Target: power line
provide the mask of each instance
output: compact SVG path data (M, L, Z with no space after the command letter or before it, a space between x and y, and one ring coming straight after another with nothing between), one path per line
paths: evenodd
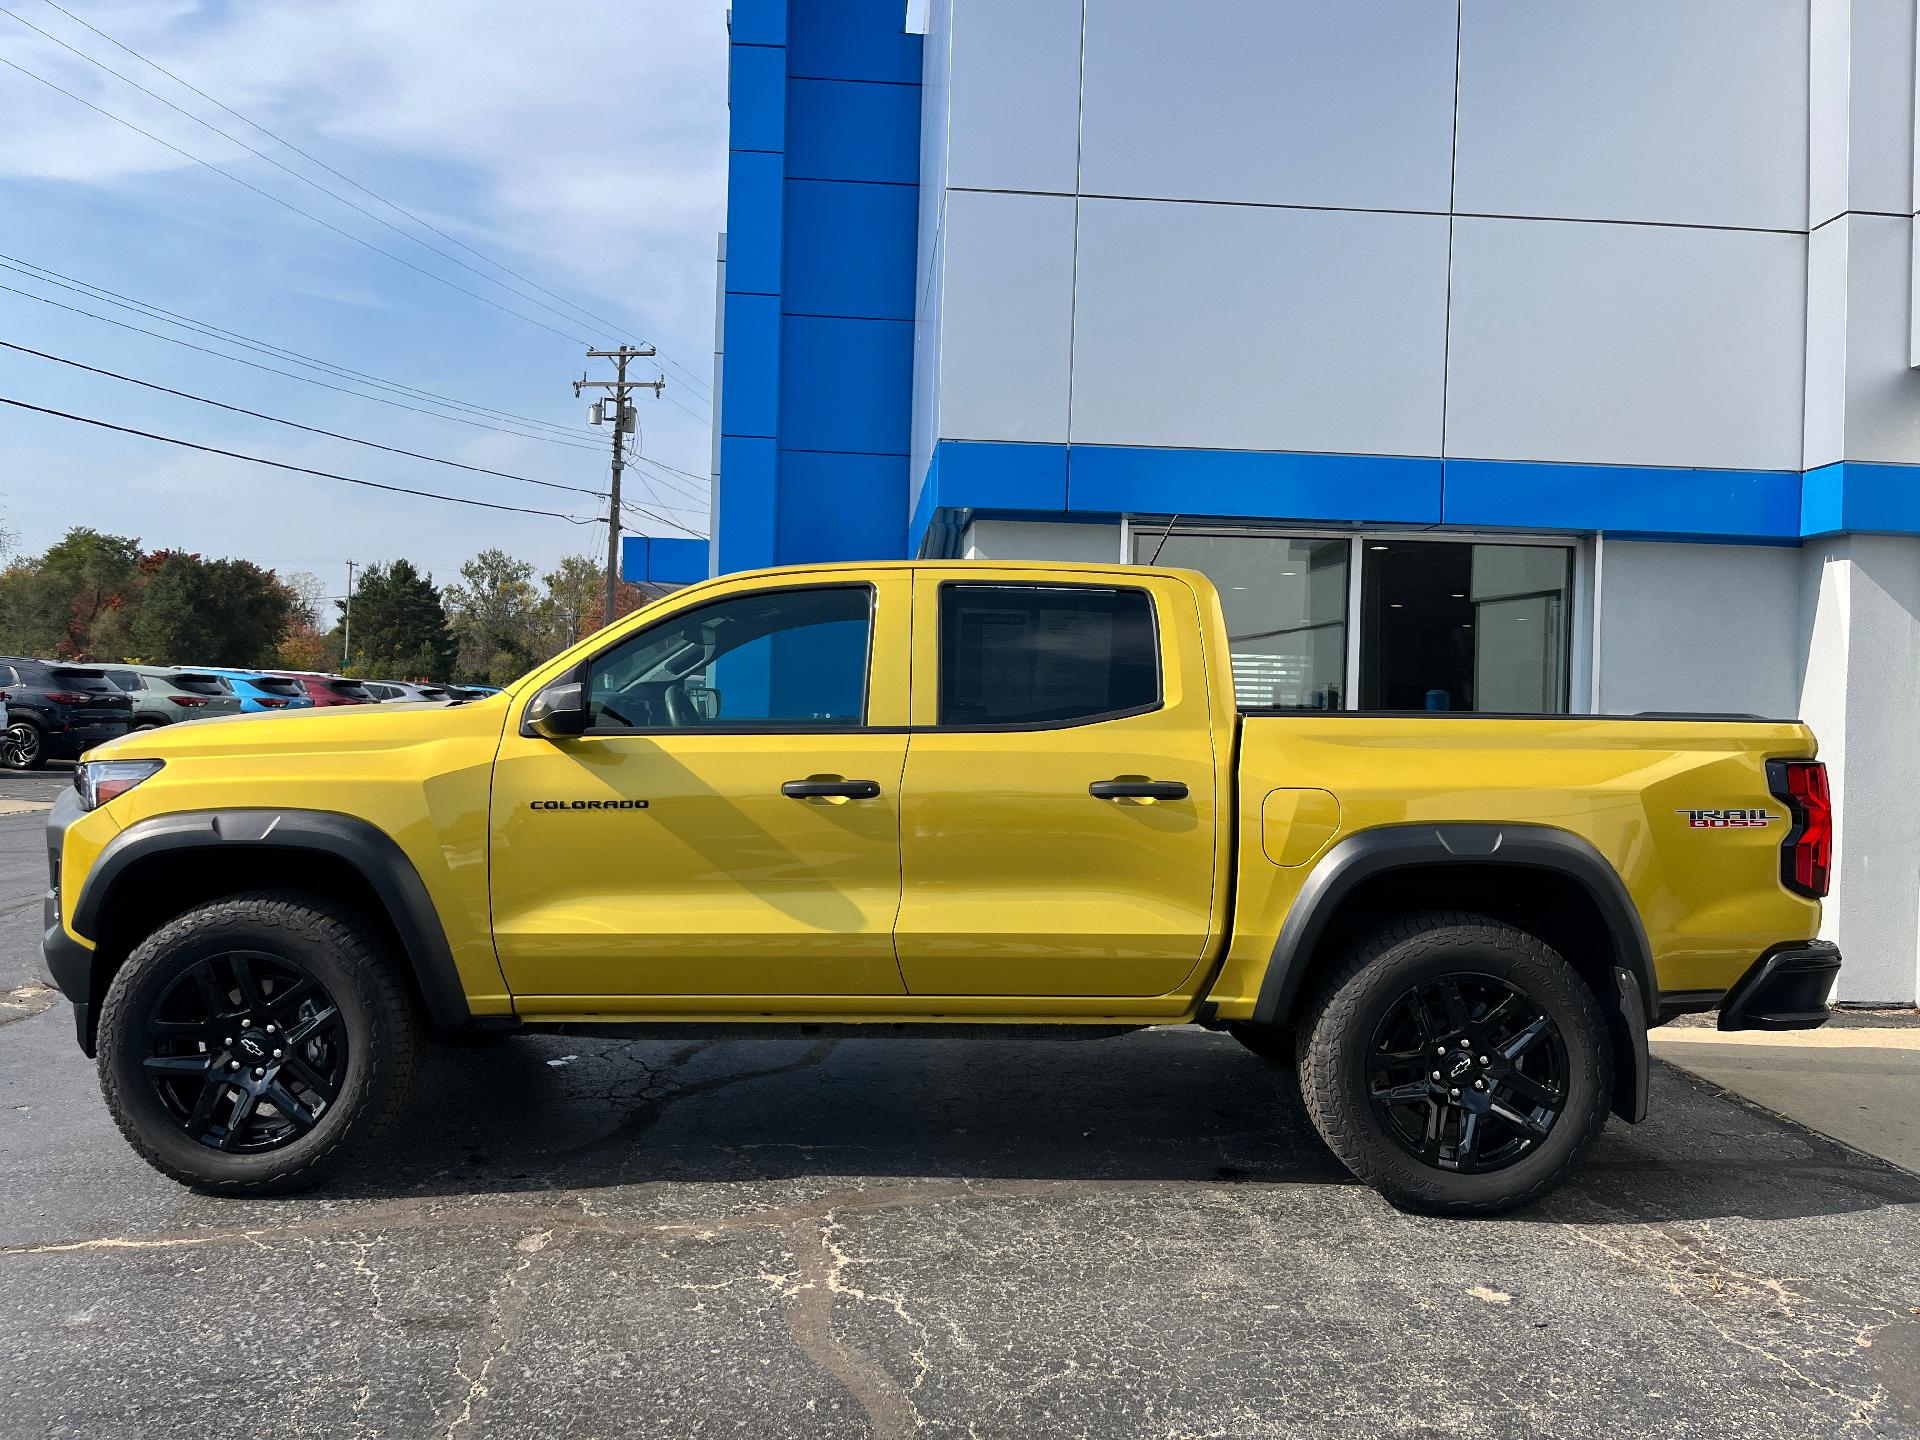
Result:
M451 289L565 339L587 344L584 338L556 327L461 285L314 214L214 163L205 159L102 107L1 55L0 63L71 99L92 111L144 136L167 149L316 224Z
M446 240L525 284L617 333L625 328L589 309L563 297L440 228L405 207L347 175L267 127L231 107L149 57L127 45L52 0L44 1L55 10L213 105L349 185ZM687 377L698 393L707 390L705 384L689 373ZM660 355L663 363L673 363L670 356ZM704 398L711 400L710 391Z
M90 365L0 339L0 347L57 363L92 374L109 378L305 432L343 441L390 453L471 472L598 498L606 498L606 492L523 476L413 451L301 423Z
M19 409L206 453L237 459L268 467L385 491L491 510L561 519L576 525L597 525L598 519L581 519L564 513L510 505L372 481L278 461L124 426L0 396L0 403Z
M442 405L555 431L569 436L581 433L577 426L568 426L450 397L331 362L182 314L0 251L0 269L13 270L31 279L98 300L228 343L392 391L422 398ZM600 447L575 441L597 451Z
M634 502L622 500L620 508L624 511L639 514L676 529L694 538L705 540L710 538L707 533L680 523Z
M0 11L39 35L213 133L388 230L468 271L487 283L495 285L572 325L580 323L579 319L483 271L447 251L421 239L333 189L300 172L138 82L33 23L2 4Z
M517 430L423 408L291 372L216 350L43 296L1 284L0 292L9 293L194 351L305 384L442 420L451 421L482 430L566 447L598 450L597 446Z

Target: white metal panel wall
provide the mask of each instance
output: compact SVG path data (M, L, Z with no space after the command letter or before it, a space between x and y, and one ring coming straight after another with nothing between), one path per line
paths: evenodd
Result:
M1080 201L1072 438L1077 443L1438 455L1440 450L1448 225L1444 216L1086 199Z
M1697 709L1751 712L1771 717L1795 717L1800 703L1799 644L1802 560L1798 547L1756 547L1619 541L1604 541L1603 592L1594 634L1599 673L1595 708L1605 713Z
M1465 458L1768 469L1800 468L1806 240L1799 235L1680 227L1461 218L1455 221L1446 453Z
M1429 0L1269 0L1256 4L1241 0L1097 0L1087 7L1081 182L1087 194L1281 204L1445 211L1448 205L1456 25L1454 7Z
M1039 373L1058 354L1060 222L1048 206L980 204L966 244L946 243L954 197L973 192L1076 194L1067 368L1073 442L1424 455L1743 468L1799 468L1805 400L1808 0L1709 0L1542 7L1525 0L1366 0L1362 3L1114 0L937 0L927 43L923 231L923 327L964 333L923 336L916 350L916 474L936 439L1058 440L1058 378ZM1460 46L1459 219L1452 219L1456 40Z
M1909 368L1910 287L1912 282L1912 223L1911 219L1854 212L1829 223L1813 236L1816 257L1841 267L1839 277L1828 282L1843 291L1844 300L1837 313L1827 316L1827 327L1838 329L1844 349L1839 375L1817 376L1818 384L1840 386L1843 427L1840 457L1850 461L1920 464L1920 371Z
M1067 442L1073 311L1075 198L1068 196L955 190L949 194L943 240L946 277L940 333L941 431L942 437L1063 443Z
M1602 4L1543 4L1538 0L1464 0L1461 16L1456 208L1460 213L1646 221L1804 230L1807 201L1807 0L1612 0Z
M952 17L949 182L954 187L1072 194L1076 188L1078 154L1082 6L1079 0L959 0Z

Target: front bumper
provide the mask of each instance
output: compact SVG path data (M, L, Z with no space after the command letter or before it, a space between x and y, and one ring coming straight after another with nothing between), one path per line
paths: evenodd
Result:
M1837 945L1824 940L1805 940L1778 945L1768 950L1725 995L1719 1006L1718 1028L1724 1031L1812 1029L1825 1024L1830 1016L1829 997L1843 960Z
M77 1037L84 1051L90 1056L94 1054L92 1020L92 982L93 952L66 932L61 919L61 868L64 836L68 827L85 813L80 809L78 796L69 788L57 799L48 814L46 833L50 882L43 899L43 929L42 952L51 979L70 1002L74 1010Z

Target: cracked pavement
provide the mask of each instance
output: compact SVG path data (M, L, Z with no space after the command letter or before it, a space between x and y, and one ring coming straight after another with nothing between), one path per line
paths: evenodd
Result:
M193 1196L146 1168L113 1130L62 1001L0 1013L0 1437L351 1436L487 1437L898 1436L1776 1436L1920 1434L1920 1181L1659 1066L1650 1123L1609 1127L1580 1178L1536 1210L1499 1221L1446 1222L1401 1215L1347 1178L1312 1134L1288 1080L1223 1036L1173 1029L1087 1043L778 1039L627 1042L538 1036L434 1053L399 1135L326 1190L281 1201ZM40 978L34 897L43 883L39 814L0 816L0 996L13 1002Z

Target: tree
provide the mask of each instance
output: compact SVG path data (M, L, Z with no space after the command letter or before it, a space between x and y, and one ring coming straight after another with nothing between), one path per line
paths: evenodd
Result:
M369 565L359 580L352 595L352 673L372 676L445 678L454 668L456 647L439 594L428 576L424 576L408 561L400 558L389 565Z
M460 679L476 682L502 683L517 677L551 652L546 643L546 603L534 585L535 569L530 563L514 559L496 547L480 553L461 567L462 581L448 587L445 596L451 630L457 642Z
M295 571L278 577L294 599L291 623L297 628L303 627L318 631L326 621L325 607L328 586L311 572Z
M11 652L84 659L118 660L124 656L132 606L138 599L140 548L138 539L103 534L86 527L75 527L38 559L17 562L0 577L0 646Z
M603 627L605 580L604 562L591 555L564 556L556 568L544 577L549 612L546 654L554 654ZM640 586L622 581L616 592L616 618L632 612L650 598Z
M195 663L245 667L274 665L296 608L296 597L276 576L247 560L227 559L209 561L189 552L156 552L141 563L147 577L128 636L132 652L153 663Z

